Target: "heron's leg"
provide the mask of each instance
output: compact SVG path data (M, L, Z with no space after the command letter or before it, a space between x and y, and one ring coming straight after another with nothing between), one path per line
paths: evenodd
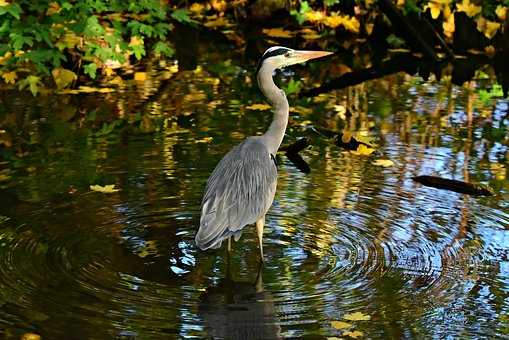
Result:
M263 248L263 240L262 242L263 237L263 233L265 221L265 217L263 217L257 221L256 222L256 228L258 237L260 253L262 262L264 261Z
M228 237L228 248L227 246L228 252L231 252L231 237Z

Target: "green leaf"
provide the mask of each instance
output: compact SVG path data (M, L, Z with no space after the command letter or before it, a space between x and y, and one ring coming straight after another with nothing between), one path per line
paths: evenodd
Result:
M32 75L30 75L18 83L19 89L23 89L27 87L28 86L33 96L36 96L39 90L40 82L40 78L36 76Z
M139 60L146 54L145 50L144 45L140 44L138 45L132 45L130 46L137 60Z
M390 34L386 39L387 43L394 47L398 48L405 45L405 41L402 39L393 34Z
M295 81L294 79L290 79L285 88L285 92L288 96L289 95L300 92L302 84L300 80Z
M154 53L158 56L163 55L167 57L172 57L174 54L174 49L169 46L168 43L167 43L163 41L158 41L154 46Z
M91 36L91 37L103 35L104 33L104 29L100 24L97 17L96 16L92 16L87 19L85 28L83 33L87 36Z
M19 4L15 3L12 3L6 6L0 6L0 16L1 16L7 13L9 14L18 20L20 19L20 15L22 12L22 10Z
M191 21L191 20L188 15L188 11L184 9L176 9L171 15L172 18L179 22L184 23L190 23Z
M300 5L300 7L299 11L293 10L290 13L291 15L295 17L298 23L300 24L304 23L305 20L306 22L306 13L310 11L311 8L310 7L307 1L302 1Z
M95 63L91 63L84 66L84 73L89 75L92 79L95 79L96 77L97 66Z

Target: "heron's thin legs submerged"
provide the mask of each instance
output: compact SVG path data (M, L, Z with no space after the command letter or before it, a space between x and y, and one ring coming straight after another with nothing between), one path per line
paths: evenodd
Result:
M261 261L264 262L263 245L262 238L263 240L263 233L265 222L265 216L257 221L256 222L256 227L258 238L260 251Z

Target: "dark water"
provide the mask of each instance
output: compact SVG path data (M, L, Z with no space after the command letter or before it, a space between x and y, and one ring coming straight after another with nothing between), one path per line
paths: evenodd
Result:
M270 112L246 109L248 105L263 102L251 76L252 69L242 70L238 61L218 62L218 55L200 59L198 70L176 70L162 64L142 82L129 81L117 93L65 95L35 100L13 92L2 97L4 123L20 127L25 147L11 146L2 164L0 242L0 335L14 339L27 332L40 333L44 339L152 339L194 337L215 337L224 339L306 337L432 338L509 337L509 215L507 169L507 99L486 97L482 79L464 87L398 74L308 100L289 96L293 112L285 144L306 135L313 145L300 153L312 169L308 175L298 170L283 154L279 155L279 179L277 197L268 215L264 241L266 264L260 271L255 230L249 227L234 248L228 267L224 250L198 252L193 243L202 191L209 174L226 151L247 136L262 133L270 120ZM490 184L498 194L491 197L474 197L426 187L412 181L410 177L425 174ZM360 131L376 140L377 152L370 156L349 154L311 128L318 126L332 130ZM285 73L282 84L294 76L304 76L303 89L326 76L319 68L309 74L299 67L296 73ZM88 190L91 184L116 184L120 191L109 195ZM383 167L372 165L375 159L392 159L394 166ZM138 124L114 126L113 115ZM162 92L155 91L171 75ZM359 317L349 320L348 314L357 312ZM348 322L340 327L334 321Z

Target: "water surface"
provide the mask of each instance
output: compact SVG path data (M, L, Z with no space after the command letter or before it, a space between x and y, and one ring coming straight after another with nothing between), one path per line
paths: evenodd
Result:
M509 333L509 227L507 167L507 100L497 97L481 100L482 78L463 86L451 85L447 79L429 80L398 74L313 98L289 97L293 109L285 144L307 135L313 145L300 153L312 171L308 174L299 171L283 153L278 154L279 183L275 201L267 217L264 245L266 263L260 270L255 229L247 228L227 262L224 250L201 252L192 243L199 219L199 205L206 180L221 156L247 136L263 133L271 118L269 111L251 110L247 106L263 102L251 75L254 68L243 69L234 52L226 63L213 53L197 60L197 69L168 62L148 67L147 81L128 80L121 90L110 94L63 95L35 100L13 92L2 96L4 123L21 127L25 144L5 152L0 211L0 335L14 339L27 332L39 333L46 339L153 339L191 337L237 338L338 337L357 331L370 338L475 337L507 337ZM410 178L424 174L490 184L498 194L491 197L476 197L425 187ZM339 148L333 141L316 132L316 127L339 131L359 131L375 140L377 152L370 156L355 155ZM283 74L281 83L304 76L303 87L308 89L328 75L316 65L309 74L303 67ZM111 195L90 191L89 184L114 184L121 190ZM375 159L392 159L394 166L383 167L372 165ZM357 312L366 320L346 320L348 314ZM134 124L115 123L118 116ZM334 320L349 323L343 330Z

